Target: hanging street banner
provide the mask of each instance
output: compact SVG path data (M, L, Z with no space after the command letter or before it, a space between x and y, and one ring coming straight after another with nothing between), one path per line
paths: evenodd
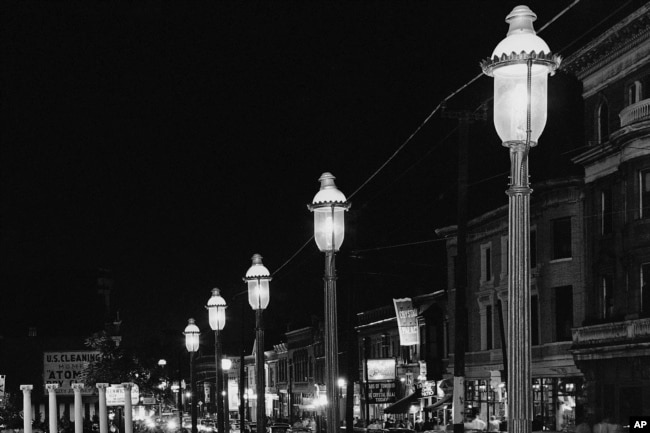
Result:
M55 391L57 395L73 395L74 393L71 385L79 380L80 375L90 362L101 360L101 355L99 351L65 351L63 352L43 352L43 376L45 384L53 383L60 385ZM97 389L86 386L82 391L82 395L93 395ZM46 396L48 391L44 390Z
M398 299L393 299L395 308L399 333L401 346L406 346L417 345L419 341L419 330L417 320L418 313L417 308L413 307L411 298L402 298Z

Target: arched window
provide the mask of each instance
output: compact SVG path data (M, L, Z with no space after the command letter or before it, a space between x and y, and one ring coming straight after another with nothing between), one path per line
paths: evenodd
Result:
M636 81L629 85L627 89L627 100L628 104L626 105L631 105L641 101L642 99L642 84L640 81Z
M609 114L607 101L603 100L598 107L597 112L597 143L603 143L607 141L609 136Z

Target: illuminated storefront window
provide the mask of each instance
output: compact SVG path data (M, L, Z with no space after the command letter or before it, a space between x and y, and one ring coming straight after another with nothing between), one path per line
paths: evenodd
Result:
M560 431L575 430L575 425L576 399L582 393L583 379L579 377L569 377L567 378L533 378L533 417L534 423L542 423L544 430Z

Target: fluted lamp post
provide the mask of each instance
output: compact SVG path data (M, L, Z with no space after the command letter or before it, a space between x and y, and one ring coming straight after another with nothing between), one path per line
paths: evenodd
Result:
M197 433L197 417L196 396L195 387L194 364L194 357L199 348L199 343L200 329L196 326L194 318L190 318L184 331L186 348L190 355L190 384L191 396L190 394L191 402L191 429L192 433Z
M339 402L337 389L338 369L337 314L336 285L335 254L340 248L343 242L345 229L344 218L344 212L348 210L350 206L345 196L336 186L334 182L335 177L330 173L324 172L319 179L321 183L320 189L308 207L314 213L314 237L319 250L325 253L325 268L324 283L325 327L324 331L325 349L325 377L327 401L326 413L327 417L327 433L337 433L339 424Z
M528 155L530 148L535 146L545 126L547 118L547 78L559 67L560 58L551 54L548 46L535 32L533 26L536 16L527 6L516 6L506 18L506 22L510 25L507 37L498 44L491 57L480 64L486 75L494 77L494 122L496 130L505 147L509 147L511 163L510 185L507 194L509 198L508 284L507 331L507 384L508 398L507 425L509 433L530 433L532 428L531 352L530 331L530 220L529 205L531 190L529 185L528 164Z
M215 394L217 402L217 425L218 433L225 433L224 414L224 409L223 400L221 396L223 389L223 377L221 361L222 357L222 351L220 333L226 325L226 316L225 311L227 307L225 300L220 294L219 288L213 288L211 297L208 301L206 308L209 313L209 323L211 328L214 332L216 381L216 389Z
M264 336L263 311L267 308L270 300L269 282L271 281L270 271L262 264L262 256L258 254L254 254L252 258L252 265L247 271L244 279L248 287L248 298L251 308L255 311L256 317L256 379L257 409L256 413L257 431L262 433L266 431L265 426L265 393Z

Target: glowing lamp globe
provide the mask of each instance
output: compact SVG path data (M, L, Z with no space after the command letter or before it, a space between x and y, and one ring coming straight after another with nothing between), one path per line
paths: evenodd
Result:
M225 311L227 307L226 303L223 297L221 297L219 288L213 288L212 291L212 295L207 304L205 309L208 309L209 315L209 325L213 331L221 331L225 326L226 320L226 316Z
M227 358L222 358L221 362L222 366L222 370L229 370L232 366L232 360Z
M254 310L263 310L267 308L270 300L270 296L269 283L271 279L270 272L262 263L262 256L258 254L254 254L252 258L252 265L247 271L244 279L247 283L248 287L248 298L250 306Z
M527 141L531 146L535 146L546 125L547 115L547 82L549 74L553 74L560 64L560 57L551 55L548 45L534 32L533 23L537 17L527 6L518 6L505 18L510 27L506 38L499 43L489 59L481 63L484 74L494 77L494 124L497 132L503 143ZM530 90L527 84L530 77Z
M194 352L198 351L199 347L199 341L200 331L193 318L190 318L186 327L184 331L186 348L188 352Z
M330 173L324 172L319 179L321 183L320 189L314 198L309 208L314 213L314 237L319 250L323 252L335 252L339 250L343 242L345 230L344 212L348 210L350 205L347 203L345 195L337 188L334 182L335 177Z

